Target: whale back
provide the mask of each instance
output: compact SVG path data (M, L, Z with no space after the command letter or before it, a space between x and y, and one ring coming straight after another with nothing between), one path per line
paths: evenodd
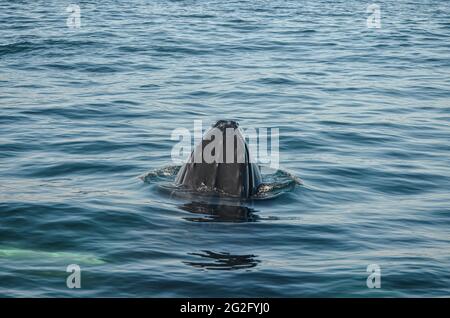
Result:
M258 187L262 181L260 170L257 164L253 162L248 145L241 133L236 122L220 120L216 123L203 137L201 142L195 147L188 160L181 168L176 177L176 183L187 187L194 190L213 190L227 196L246 198L250 197L257 192ZM214 158L213 161L204 154L212 154ZM231 149L234 150L232 154L226 152Z

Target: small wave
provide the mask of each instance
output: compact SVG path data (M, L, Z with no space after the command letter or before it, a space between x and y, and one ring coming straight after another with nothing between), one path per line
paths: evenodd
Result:
M158 45L160 46L155 46L153 49L154 51L160 53L158 54L179 55L203 55L210 54L212 50L206 49L200 49L197 47L189 47L177 45L168 45L164 46L162 45Z
M25 41L21 41L23 42L17 42L4 45L0 45L0 56L3 56L9 54L13 54L23 52L30 51L38 47L37 46L37 45L33 43Z
M1 45L0 46L0 56L15 54L33 51L45 49L49 49L49 52L54 52L55 48L66 50L72 48L78 48L88 46L98 46L98 42L92 41L85 41L62 39L43 39L45 40L35 42L29 41L22 41Z
M120 164L113 164L106 162L95 162L69 161L69 162L50 164L45 165L38 167L35 165L30 165L25 167L24 170L25 175L32 177L51 177L74 174L87 174L103 172L111 172L111 173L120 171L121 172L129 170L134 168L133 166Z
M296 80L288 79L290 78L280 77L272 77L268 78L262 78L257 80L257 84L258 83L266 85L295 85L299 84Z

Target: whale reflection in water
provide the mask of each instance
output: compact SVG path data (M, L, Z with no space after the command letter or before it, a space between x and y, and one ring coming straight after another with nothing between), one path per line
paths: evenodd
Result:
M255 258L258 256L252 255L234 255L226 252L218 253L206 250L201 253L189 253L189 255L198 256L205 258L205 261L201 262L192 262L184 261L183 263L194 267L206 269L211 270L231 270L246 269L251 268L256 266L260 261Z
M248 222L255 222L260 218L254 213L258 211L251 208L245 206L239 205L213 204L204 202L190 202L180 206L181 209L188 212L201 215L197 217L184 217L184 219L189 221L196 222L231 222L235 223Z

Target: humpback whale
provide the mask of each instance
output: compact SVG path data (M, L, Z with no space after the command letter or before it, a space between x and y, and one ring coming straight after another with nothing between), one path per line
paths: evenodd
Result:
M214 191L220 195L233 197L248 198L257 193L258 187L262 184L262 180L260 170L257 164L253 162L248 146L239 128L239 124L235 121L229 120L219 120L210 130L206 132L201 141L193 150L188 160L180 169L176 178L175 183L193 190L203 190Z
M34 261L44 261L65 262L68 264L67 262L75 262L81 264L100 265L106 263L102 260L93 255L88 254L84 254L69 252L50 252L35 250L31 250L16 248L0 247L0 259L4 258L20 260L25 259L31 259Z

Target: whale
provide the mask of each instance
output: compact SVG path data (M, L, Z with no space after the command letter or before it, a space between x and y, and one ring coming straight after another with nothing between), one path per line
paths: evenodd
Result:
M43 261L66 262L75 262L81 264L100 265L106 263L102 259L90 254L77 253L73 252L50 252L46 251L25 249L8 247L4 247L0 246L0 259L4 258L14 260L32 260L35 262Z
M186 162L182 165L175 179L176 184L195 191L208 192L213 192L225 197L250 198L258 192L258 188L262 183L261 173L258 165L254 162L248 145L239 127L238 122L231 120L219 120L204 134L201 141L197 144Z

